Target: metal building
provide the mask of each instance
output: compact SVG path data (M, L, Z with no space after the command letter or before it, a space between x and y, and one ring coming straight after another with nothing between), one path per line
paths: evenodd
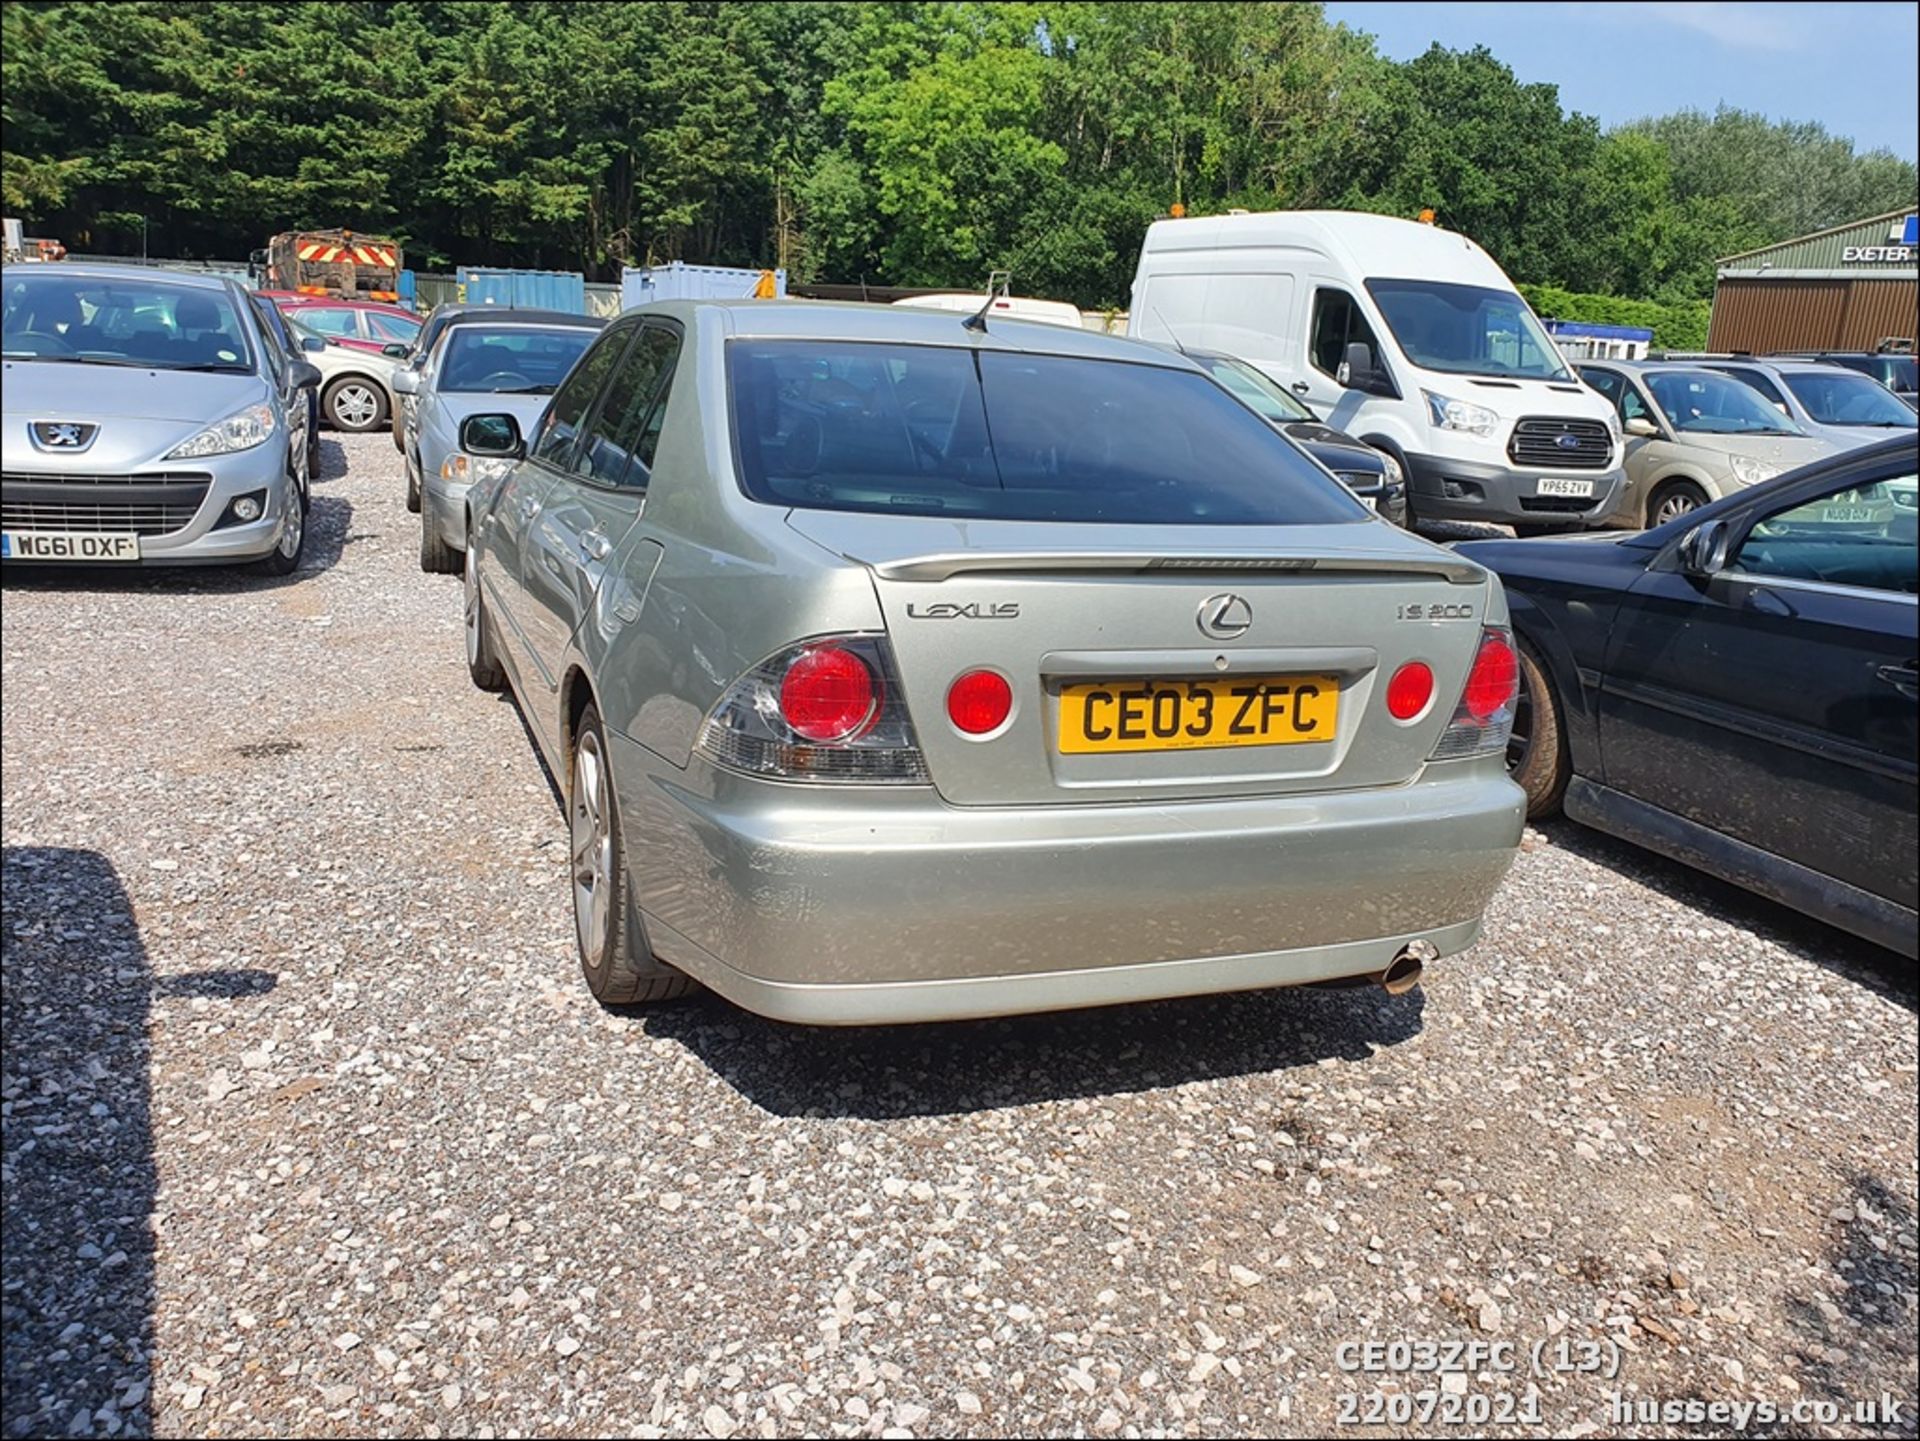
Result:
M1911 349L1920 326L1920 243L1914 212L1904 209L1719 260L1707 349L1759 353L1786 350L1828 349L1843 350Z

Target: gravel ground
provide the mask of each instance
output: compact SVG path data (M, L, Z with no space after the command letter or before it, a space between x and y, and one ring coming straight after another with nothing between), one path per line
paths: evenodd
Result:
M460 658L457 581L420 575L395 451L382 435L328 439L306 569L286 583L225 574L8 576L4 592L5 1433L224 1435L1212 1435L1326 1429L1375 1389L1538 1402L1543 1433L1726 1434L1728 1427L1615 1424L1605 1399L1898 1399L1911 1436L1916 1397L1916 1023L1913 967L1745 895L1569 826L1532 831L1480 946L1398 1001L1370 989L1277 992L1045 1018L891 1031L809 1032L766 1023L705 997L651 1012L602 1011L578 979L563 880L563 818L512 704L471 689ZM1403 1338L1518 1343L1518 1373L1494 1361L1446 1378L1345 1373L1339 1343ZM1539 1341L1600 1342L1619 1375L1526 1374ZM1853 1424L1754 1426L1754 1431L1858 1435Z

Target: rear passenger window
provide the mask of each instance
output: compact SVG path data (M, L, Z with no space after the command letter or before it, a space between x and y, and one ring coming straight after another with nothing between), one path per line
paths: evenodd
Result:
M1375 335L1352 297L1342 290L1320 289L1315 294L1311 335L1311 361L1314 367L1330 377L1337 377L1348 344L1358 342L1368 345L1376 369L1383 368L1384 362Z
M659 427L656 417L664 407L664 381L670 377L680 342L676 333L658 325L642 327L639 337L614 374L602 406L591 422L573 465L574 473L607 485L625 485L645 490Z
M605 333L579 360L552 399L530 452L533 458L561 470L569 469L581 426L633 333L629 328Z
M669 400L681 348L679 336L671 332L650 330L647 339L662 338L662 379L635 447L633 469L629 474L627 483L644 489L649 480Z

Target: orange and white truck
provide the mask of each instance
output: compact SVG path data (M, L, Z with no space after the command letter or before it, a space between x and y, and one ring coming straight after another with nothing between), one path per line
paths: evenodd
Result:
M263 289L339 299L397 302L403 257L401 245L394 240L342 230L284 232L272 237L266 249L252 253L251 270Z

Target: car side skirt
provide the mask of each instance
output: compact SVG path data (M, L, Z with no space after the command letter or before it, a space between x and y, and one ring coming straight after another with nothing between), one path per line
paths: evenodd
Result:
M1688 865L1915 960L1920 945L1915 936L1920 918L1914 910L1727 836L1708 827L1577 775L1569 782L1562 806L1570 818Z

